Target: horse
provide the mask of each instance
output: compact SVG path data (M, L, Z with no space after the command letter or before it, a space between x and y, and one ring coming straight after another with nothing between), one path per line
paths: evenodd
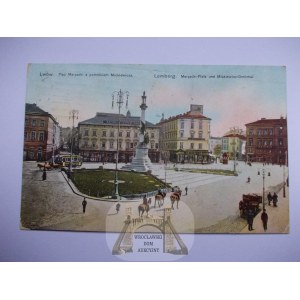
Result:
M158 202L158 206L161 207L163 205L164 199L166 195L166 193L164 192L160 193L159 193L155 195L155 199L154 208L156 207L156 201Z
M148 211L149 213L150 207L148 204L140 204L138 207L139 217L142 217L144 212L146 212L147 214L147 218L148 216Z
M173 192L170 197L170 199L172 203L172 209L174 209L174 207L173 206L175 201L177 201L177 210L178 208L178 203L180 200L181 194L181 190L178 191L174 192Z

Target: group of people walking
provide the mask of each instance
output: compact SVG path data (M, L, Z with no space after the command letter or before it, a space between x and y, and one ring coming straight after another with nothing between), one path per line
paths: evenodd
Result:
M278 197L278 196L275 192L273 193L275 194L271 195L270 191L267 196L268 202L269 207L270 206L272 201L274 207L277 207Z

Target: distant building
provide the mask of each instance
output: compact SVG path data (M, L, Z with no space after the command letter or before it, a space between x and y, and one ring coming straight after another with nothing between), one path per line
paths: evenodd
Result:
M222 138L220 137L210 137L209 142L209 150L211 154L216 155L215 150L216 146L220 145L220 150L222 146Z
M24 142L24 151L23 160L30 160L45 161L51 159L52 155L56 155L58 153L60 146L60 139L61 129L58 123L52 115L46 112L39 107L35 104L26 103L25 110L25 119Z
M118 120L118 114L110 113L96 113L96 116L90 119L83 121L78 124L79 138L79 151L82 156L84 161L109 162L114 162L116 158L117 148ZM119 144L119 162L131 162L132 159L135 153L135 148L139 141L140 117L132 116L128 110L126 115L121 114L120 117ZM149 137L149 150L148 154L151 161L154 162L158 162L160 157L159 146L159 127L151 123L146 121L146 131Z
M279 119L269 119L263 118L260 120L251 123L245 124L246 128L246 136L247 140L246 145L246 156L248 161L257 162L261 162L279 164L287 164L288 147L287 126L287 119L282 117Z
M167 161L176 162L182 162L197 163L210 161L209 149L210 127L210 123L211 119L203 115L203 105L190 105L190 111L183 114L177 115L166 119L162 119L158 124L160 127L160 147L162 154L162 159Z
M234 127L229 130L222 138L222 154L226 153L227 154L229 159L245 160L245 149L246 137L244 133L241 129Z

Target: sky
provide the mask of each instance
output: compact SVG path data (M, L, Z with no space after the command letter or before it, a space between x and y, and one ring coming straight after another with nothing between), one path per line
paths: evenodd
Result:
M282 66L214 66L180 65L121 65L99 64L28 64L27 81L26 103L35 103L42 109L53 115L63 128L73 126L69 115L72 110L78 110L78 118L75 123L93 118L97 112L118 113L117 105L112 106L112 94L119 91L128 92L128 108L133 116L140 116L141 95L146 91L147 101L146 120L155 124L159 122L163 113L166 118L189 111L191 103L203 105L203 112L205 116L211 119L211 136L222 136L232 127L238 127L245 130L245 124L263 118L275 118L286 117L286 68ZM120 113L126 114L127 110L124 103Z

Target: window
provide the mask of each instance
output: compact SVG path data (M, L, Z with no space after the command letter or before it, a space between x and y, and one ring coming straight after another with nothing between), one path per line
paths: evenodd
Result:
M258 140L258 146L261 146L261 140Z
M33 131L31 133L31 139L33 142L36 138L36 133L37 132Z
M138 133L136 132L134 132L134 138L137 138L138 137ZM127 132L127 137L130 137L130 132ZM128 134L129 134L129 135L128 136Z
M24 134L24 140L27 141L28 137L28 132L25 131Z
M128 142L126 142L126 149L127 151L130 147L130 143Z
M119 141L119 149L122 149L122 141Z
M25 125L28 126L29 122L29 121L26 117L25 121Z
M259 135L260 137L261 133L261 130L259 130L261 129L257 130L257 135Z
M151 133L151 137L153 140L154 136L154 133L152 131Z
M119 133L119 137L122 137L123 132L121 130Z
M84 136L88 136L89 135L89 131L90 130L86 129L84 131Z
M184 136L184 131L180 131L180 138L183 138Z
M190 149L194 149L194 143L191 143L190 145Z
M249 140L249 146L252 146L253 144L253 139L251 137Z
M282 139L279 139L278 142L279 146L282 146L283 144L283 143Z
M191 138L194 138L194 132L191 132L190 135Z
M158 143L155 143L155 147L157 150L159 146Z
M273 135L273 129L269 129L269 135Z
M198 149L201 150L202 150L202 143L199 143L198 145Z
M88 141L84 141L84 147L88 147Z
M268 130L266 128L264 131L264 135L268 135Z
M199 129L201 130L203 125L202 120L199 120Z
M154 144L156 143L152 142L151 143L151 149L154 149Z
M130 143L130 148L133 149L134 148L134 144L132 143Z
M180 142L180 149L183 149L183 142Z
M110 131L110 137L114 137L114 131Z
M105 149L106 147L106 142L104 140L102 143L102 149Z
M114 142L112 141L110 141L110 148L111 150L114 146Z
M39 141L44 141L44 132L40 132L39 135Z
M91 135L96 136L97 136L96 131L97 130L93 130L93 134Z
M96 142L94 141L92 141L92 147L95 148L96 148Z
M198 134L199 135L199 139L203 139L203 132L200 131Z
M194 119L191 119L191 129L194 129Z
M126 133L126 137L128 137L129 139L130 135L130 131L127 131Z
M103 137L106 137L106 131L103 131L102 134Z
M253 135L253 129L251 127L249 130L249 135Z
M36 119L32 119L32 127L35 127L36 125Z
M40 127L45 127L45 121L44 120L40 120Z
M180 127L182 129L184 129L184 121L182 119Z

